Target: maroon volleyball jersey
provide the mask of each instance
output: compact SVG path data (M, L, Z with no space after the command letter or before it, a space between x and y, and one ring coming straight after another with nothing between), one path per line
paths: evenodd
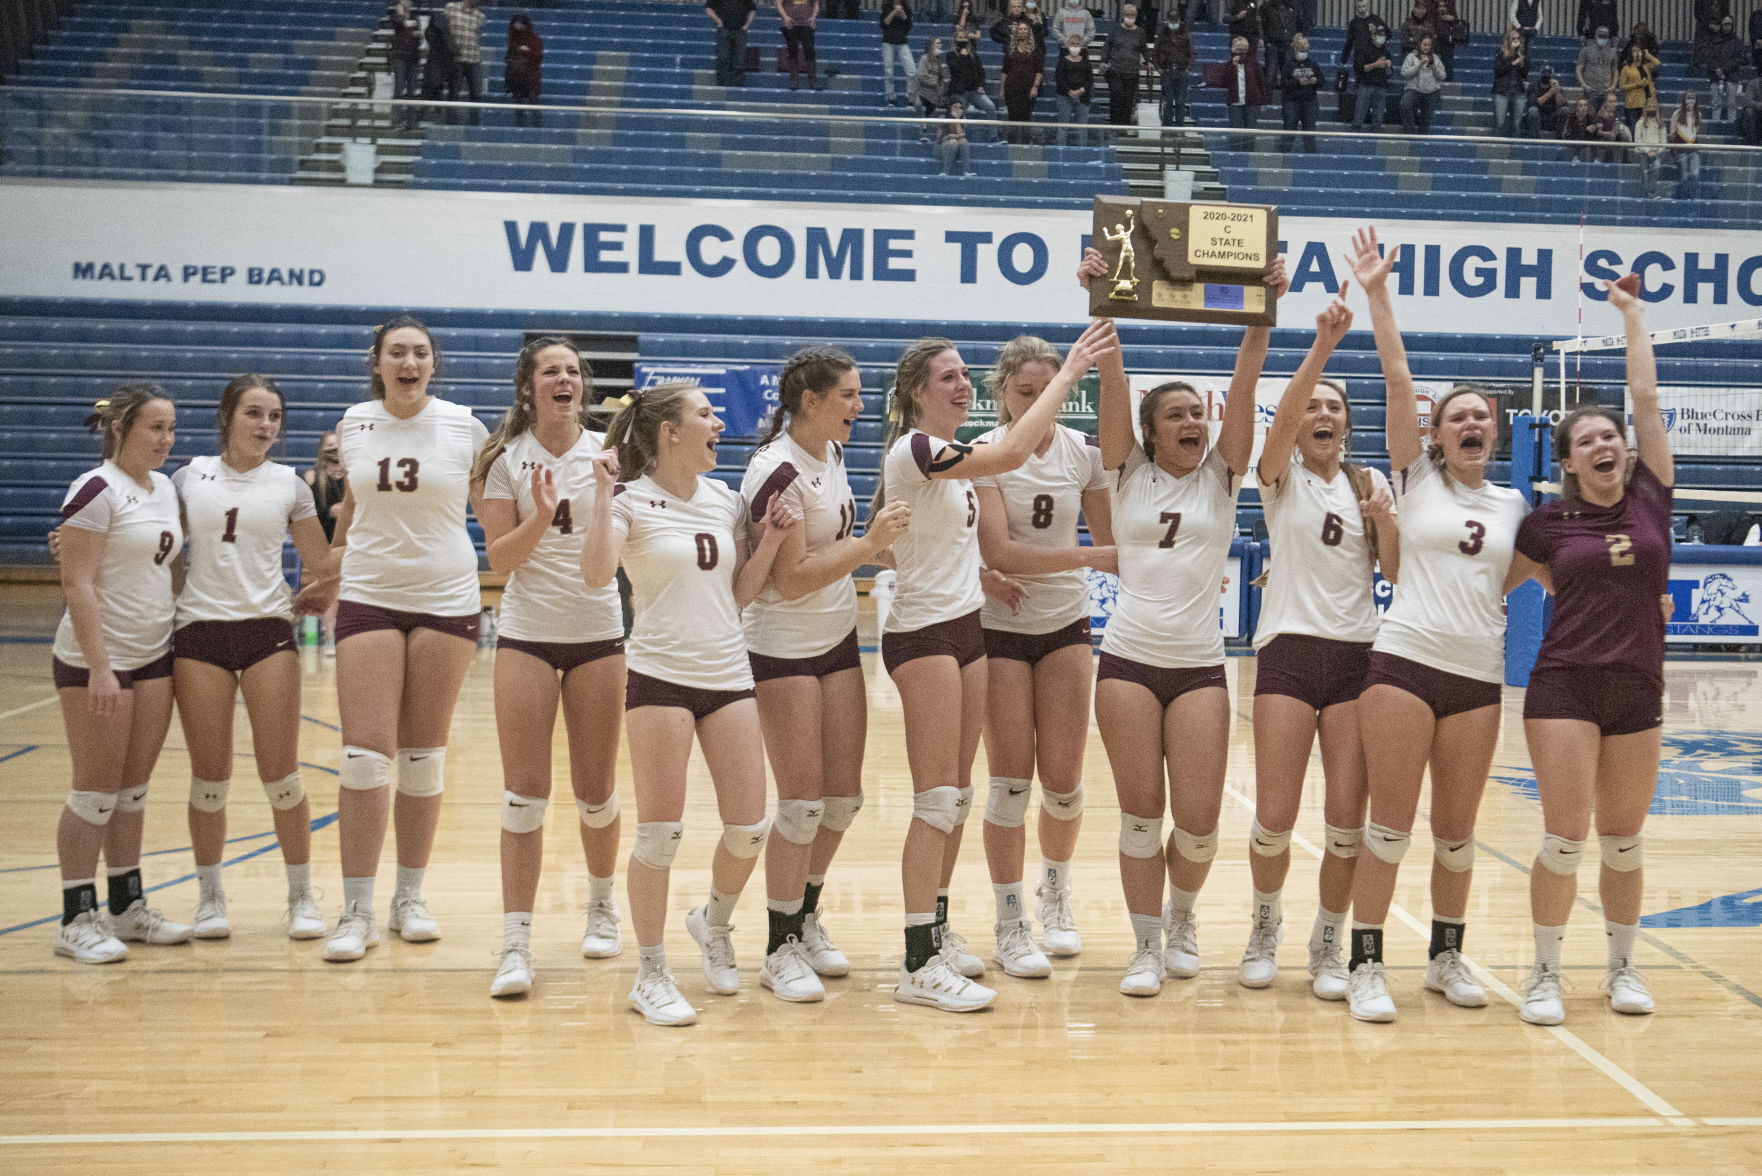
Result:
M1519 527L1516 551L1550 569L1556 596L1552 619L1541 645L1537 668L1623 667L1661 676L1666 630L1659 599L1667 590L1671 551L1671 509L1673 492L1641 461L1619 503L1603 508L1576 498L1548 503L1531 512Z

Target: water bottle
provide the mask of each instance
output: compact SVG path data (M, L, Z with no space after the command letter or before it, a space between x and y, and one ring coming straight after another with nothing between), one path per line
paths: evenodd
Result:
M496 642L497 623L494 611L487 607L482 610L478 644L480 649L493 648Z
M896 572L891 569L881 569L876 574L872 583L870 595L875 606L877 619L877 634L884 632L896 592Z

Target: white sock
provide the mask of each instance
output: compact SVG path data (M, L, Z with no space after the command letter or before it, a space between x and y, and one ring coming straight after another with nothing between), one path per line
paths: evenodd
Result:
M643 974L651 974L658 971L664 971L666 967L666 954L664 945L658 945L651 947L639 945L639 972Z
M1192 911L1196 904L1198 891L1187 891L1175 887L1171 884L1169 891L1168 908L1170 913L1175 915L1184 914Z
M205 900L220 896L222 892L221 881L222 867L219 863L209 866L196 866L195 870L199 886L199 900Z
M293 899L310 892L310 863L297 865L289 864L285 865L289 898Z
M1613 970L1629 966L1632 960L1633 946L1638 928L1638 924L1626 925L1606 921L1605 926L1608 950L1608 969Z
M375 877L357 878L344 877L343 882L345 907L358 907L363 910L371 909L375 884Z
M1023 906L1023 883L992 884L996 903L997 919L998 923L1012 923L1020 920L1024 917Z
M731 895L723 893L712 885L710 896L706 909L706 920L710 925L723 927L730 926L734 909L739 897L738 894Z
M503 919L504 949L530 949L532 915L531 912L505 912Z
M1253 920L1256 925L1282 923L1282 891L1262 892L1255 890L1253 894Z
M1313 949L1338 944L1340 927L1344 923L1346 916L1345 912L1333 912L1323 908L1318 910L1312 929L1310 945Z
M597 877L589 873L589 904L596 904L614 898L614 878L609 876L604 878Z
M767 899L767 909L787 916L799 913L802 909L805 900L801 898L789 901Z
M395 897L420 895L426 868L409 868L399 865L396 870Z
M826 875L822 873L820 874L809 874L806 879L808 885L824 887Z
M1557 971L1561 968L1562 948L1567 925L1549 926L1532 924L1536 953L1536 962L1551 970Z
M1043 858L1043 883L1050 890L1069 890L1071 861L1061 862Z
M934 911L919 913L912 913L908 912L905 916L904 925L908 927L929 925L935 923L936 916Z
M1162 926L1160 916L1131 914L1130 919L1133 929L1135 941L1138 948L1158 951L1162 950Z

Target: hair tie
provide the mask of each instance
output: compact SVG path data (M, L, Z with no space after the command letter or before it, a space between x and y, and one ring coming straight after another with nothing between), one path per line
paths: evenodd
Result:
M110 405L110 401L107 397L94 402L94 411L85 418L84 427L90 432L98 432L101 428Z

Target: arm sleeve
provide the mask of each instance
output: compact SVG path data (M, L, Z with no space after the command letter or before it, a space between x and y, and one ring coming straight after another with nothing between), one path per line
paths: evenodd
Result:
M112 505L107 482L100 474L94 474L80 482L76 482L65 499L61 511L60 524L100 532L108 532L112 521Z
M514 501L518 500L517 488L511 473L507 451L505 449L492 464L486 475L482 495L484 499L496 499Z
M614 490L614 496L611 505L611 527L620 535L628 538L631 530L634 517L634 509L631 504L631 498L623 484L618 484Z
M1543 512L1537 511L1526 516L1519 525L1514 545L1517 552L1535 563L1546 565L1550 562L1553 551L1552 540L1548 533Z
M1086 438L1084 451L1088 464L1088 475L1083 487L1084 491L1109 489L1112 485L1109 473L1103 462L1100 449L1092 438Z

